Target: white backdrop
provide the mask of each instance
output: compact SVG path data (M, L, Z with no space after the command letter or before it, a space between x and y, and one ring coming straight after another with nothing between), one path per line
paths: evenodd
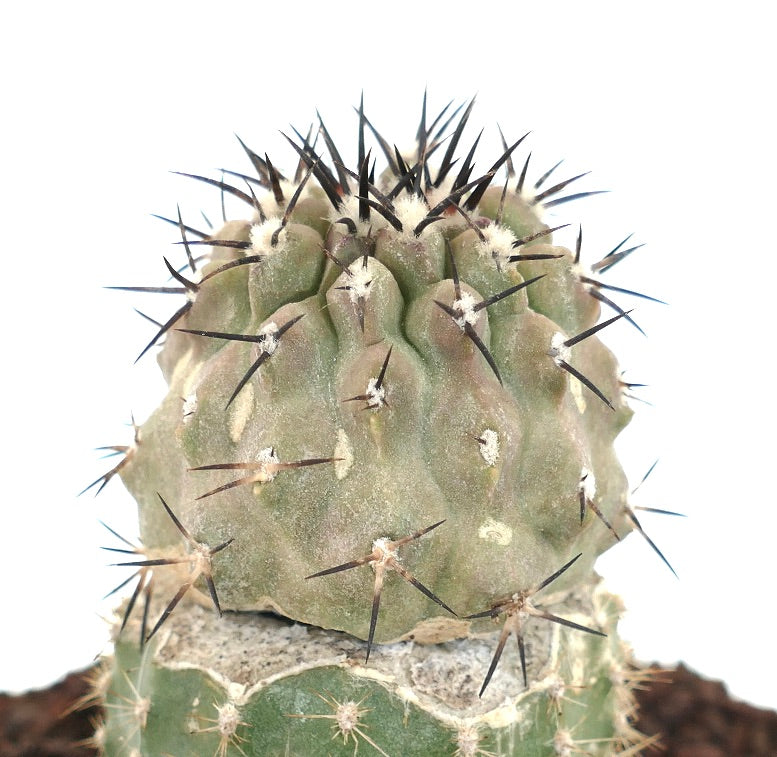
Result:
M473 124L487 124L486 144L496 145L496 120L513 140L529 129L537 168L565 158L564 176L592 169L579 188L613 191L560 209L553 220L585 223L584 259L593 263L631 231L645 248L610 272L609 281L665 299L668 307L634 300L634 315L649 337L621 323L607 334L631 380L648 383L635 420L620 438L621 459L635 485L657 457L660 462L632 503L684 511L688 519L643 515L643 524L680 574L678 581L636 535L600 559L600 570L630 608L622 627L640 659L670 664L681 659L707 676L723 678L734 694L765 706L777 706L772 639L775 515L773 368L771 336L777 251L774 238L775 123L770 76L776 63L760 3L741 3L730 16L704 3L624 3L482 4L466 13L414 3L337 3L329 15L299 2L285 10L228 1L203 9L196 3L133 3L124 14L103 3L33 4L7 12L0 55L4 79L2 131L2 294L0 308L3 339L1 568L4 586L0 628L0 691L41 686L92 659L107 637L99 598L121 580L98 545L112 543L97 518L134 537L133 503L117 479L97 498L75 494L110 466L92 448L130 441L129 414L143 420L163 393L153 354L132 365L154 328L133 313L135 306L163 320L177 305L173 299L106 291L104 285L162 284L162 255L179 255L175 229L150 217L152 213L219 214L218 192L168 173L175 169L218 176L218 168L250 169L232 132L281 165L293 163L277 129L307 128L318 106L331 131L354 143L357 122L352 110L363 88L368 116L385 132L413 137L425 85L432 109L478 94ZM481 169L495 153L481 149ZM558 238L571 245L574 231Z

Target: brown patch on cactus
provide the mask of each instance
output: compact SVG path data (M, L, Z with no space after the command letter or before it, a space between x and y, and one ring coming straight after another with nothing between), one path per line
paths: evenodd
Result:
M364 731L365 725L360 725L361 718L373 710L361 707L366 698L358 701L348 700L339 702L331 692L327 692L329 697L314 691L313 693L332 709L332 714L286 714L287 717L306 719L322 719L333 720L332 728L335 732L332 738L342 737L346 746L352 738L354 745L354 756L357 752L359 743L358 737L362 738L384 757L390 756L376 744Z
M522 670L525 686L528 686L524 643L522 627L528 616L539 617L574 629L601 636L607 636L603 632L583 626L535 607L531 603L530 598L554 581L573 565L583 555L580 553L533 589L519 591L508 598L495 603L490 610L465 616L465 619L488 617L495 618L504 611L507 615L494 655L479 693L481 698L497 666L507 640L511 632L515 633L518 644Z
M370 653L376 627L381 595L386 570L395 570L406 581L415 587L422 593L456 617L459 617L452 609L416 579L400 564L397 552L400 547L412 541L417 539L446 522L443 520L396 541L384 537L377 539L373 542L373 549L370 554L352 561L306 576L305 580L351 569L367 564L372 564L375 574L372 607L365 663L369 660Z

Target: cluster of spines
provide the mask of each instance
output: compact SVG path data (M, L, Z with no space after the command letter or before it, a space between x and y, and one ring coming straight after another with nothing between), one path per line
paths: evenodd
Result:
M358 172L347 169L321 118L317 134L322 137L335 169L328 169L309 132L305 138L297 132L301 145L286 137L300 159L294 177L296 188L287 200L282 184L286 180L265 154L264 159L241 142L259 178L225 171L246 181L248 193L223 181L183 174L212 185L250 205L262 223L269 219L252 186L271 191L276 204L285 208L269 243L276 246L311 176L315 178L337 214L352 195L357 203L359 223L370 223L373 210L397 231L418 236L430 225L457 212L485 245L488 239L471 216L499 170L505 166L507 175L495 221L500 222L509 182L518 176L514 190L531 204L549 208L596 193L588 192L556 196L585 173L543 188L558 163L540 177L530 189L526 182L530 154L518 175L513 163L513 153L527 135L508 146L502 136L504 152L483 176L473 179L474 157L480 136L474 142L444 196L432 205L428 196L441 189L458 161L453 158L474 104L468 103L449 138L443 136L464 106L448 114L450 102L427 127L425 98L417 136L417 153L412 164L387 142L364 115L363 103L359 105ZM189 563L192 571L150 633L142 635L145 641L155 633L192 584L202 575L218 613L220 608L210 569L210 557L229 545L230 540L211 550L193 539L160 496L163 506L193 551L185 557L148 558L119 564L137 568L138 583L128 606L127 615L142 593L150 597L152 569L174 563ZM617 315L575 335L550 344L548 354L557 366L576 378L611 409L613 404L591 381L567 361L569 348L622 317L638 327L627 312L602 293L602 289L653 299L637 292L612 286L581 272L578 277L592 297L615 310ZM591 633L601 633L535 609L527 599L569 568L576 557L535 588L516 592L511 598L466 618L508 616L481 693L489 683L510 630L517 634L525 680L525 661L519 619L526 612ZM262 263L264 254L246 254L217 268L198 280L187 278L164 258L165 267L180 286L160 287L115 287L132 291L184 294L187 302L162 324L137 358L141 357L188 314L204 281L237 266ZM461 291L453 253L448 252L455 297L451 304L435 300L473 342L501 383L498 366L472 325L479 311L543 278L539 275L478 302L467 302ZM402 577L450 613L457 614L408 572L396 559L395 548L440 526L441 521L398 540L376 539L371 554L307 576L313 578L370 563L399 572ZM254 335L187 329L176 330L204 337L256 343L261 347L260 355L236 386L227 404L231 403L265 361L271 357L284 333L296 324L301 315ZM272 449L266 461L203 465L190 470L246 470L252 473L203 494L206 498L238 485L268 481L282 469L337 461L332 457L281 463ZM177 219L163 219L178 226L191 273L197 274L197 261L191 251L191 245L215 245L248 252L253 243L217 238L184 224L179 210ZM375 164L365 146L365 130L373 133L396 181L390 191L382 191L375 185ZM406 229L396 211L395 200L404 192L425 202L428 212L412 229ZM364 400L366 409L379 409L385 402L384 381L391 351L389 346L379 377L361 394L342 401ZM592 273L603 273L639 247L623 249L628 237L590 268ZM108 448L124 455L120 463L86 488L103 487L130 459L139 440L137 431L133 446ZM383 570L376 570L367 654L369 658L376 623ZM581 520L589 506L618 539L618 535L586 492L581 480L580 495ZM516 252L505 257L507 263L551 258L557 255ZM511 244L516 250L562 227L527 234ZM669 564L643 530L632 508L626 507L626 515L664 561ZM448 141L441 163L433 178L429 158ZM355 234L356 222L348 215L335 220ZM583 230L579 232L573 264L579 266ZM329 251L323 252L350 276L354 274ZM357 295L356 310L364 331L364 308ZM143 554L135 546L124 552ZM494 254L497 267L503 262ZM368 252L362 262L367 266Z

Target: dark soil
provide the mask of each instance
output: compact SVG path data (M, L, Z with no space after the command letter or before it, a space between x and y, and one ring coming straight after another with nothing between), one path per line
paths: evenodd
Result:
M664 755L671 757L777 757L777 712L757 708L731 699L720 682L705 680L681 665L676 669L668 671L646 689L637 692L640 709L639 730L648 735L660 733ZM87 743L100 713L95 705L73 711L74 704L88 694L89 687L85 673L74 673L48 690L31 692L17 697L0 695L0 757L93 757L97 752Z
M730 698L723 683L704 679L681 664L678 668L667 672L662 682L655 681L645 690L636 692L640 710L637 728L645 734L660 734L665 753L673 757L777 757L777 712L758 708Z
M15 697L0 694L0 757L93 757L98 752L87 744L100 714L99 708L93 706L71 711L89 692L88 673L81 672L70 675L47 690L34 691Z

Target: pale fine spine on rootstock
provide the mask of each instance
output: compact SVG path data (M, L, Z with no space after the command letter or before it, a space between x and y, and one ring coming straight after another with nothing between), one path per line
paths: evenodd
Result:
M502 148L481 166L477 158L480 135L468 132L475 100L430 111L424 95L413 148L403 151L366 116L363 98L354 115L355 146L333 138L319 114L309 129L284 133L289 170L242 142L249 173L223 170L216 178L183 173L220 197L221 226L170 214L175 247L159 263L160 285L112 286L128 292L171 295L177 304L148 321L149 339L136 347L139 361L155 353L170 390L155 412L134 427L131 443L105 447L119 462L85 489L99 492L117 476L138 502L141 537L133 542L105 524L127 598L117 612L112 649L101 661L93 689L106 710L91 743L107 755L412 755L637 755L655 744L634 729L632 689L650 674L635 669L616 628L622 604L605 590L592 567L600 554L634 530L672 570L639 519L612 443L631 418L641 385L627 381L602 339L610 329L629 329L642 340L635 303L661 301L611 281L610 272L639 248L627 237L586 265L581 224L562 216L601 192L579 188L586 174L560 178L560 164L535 172L526 134L499 134ZM553 233L574 222L574 251L553 244Z

